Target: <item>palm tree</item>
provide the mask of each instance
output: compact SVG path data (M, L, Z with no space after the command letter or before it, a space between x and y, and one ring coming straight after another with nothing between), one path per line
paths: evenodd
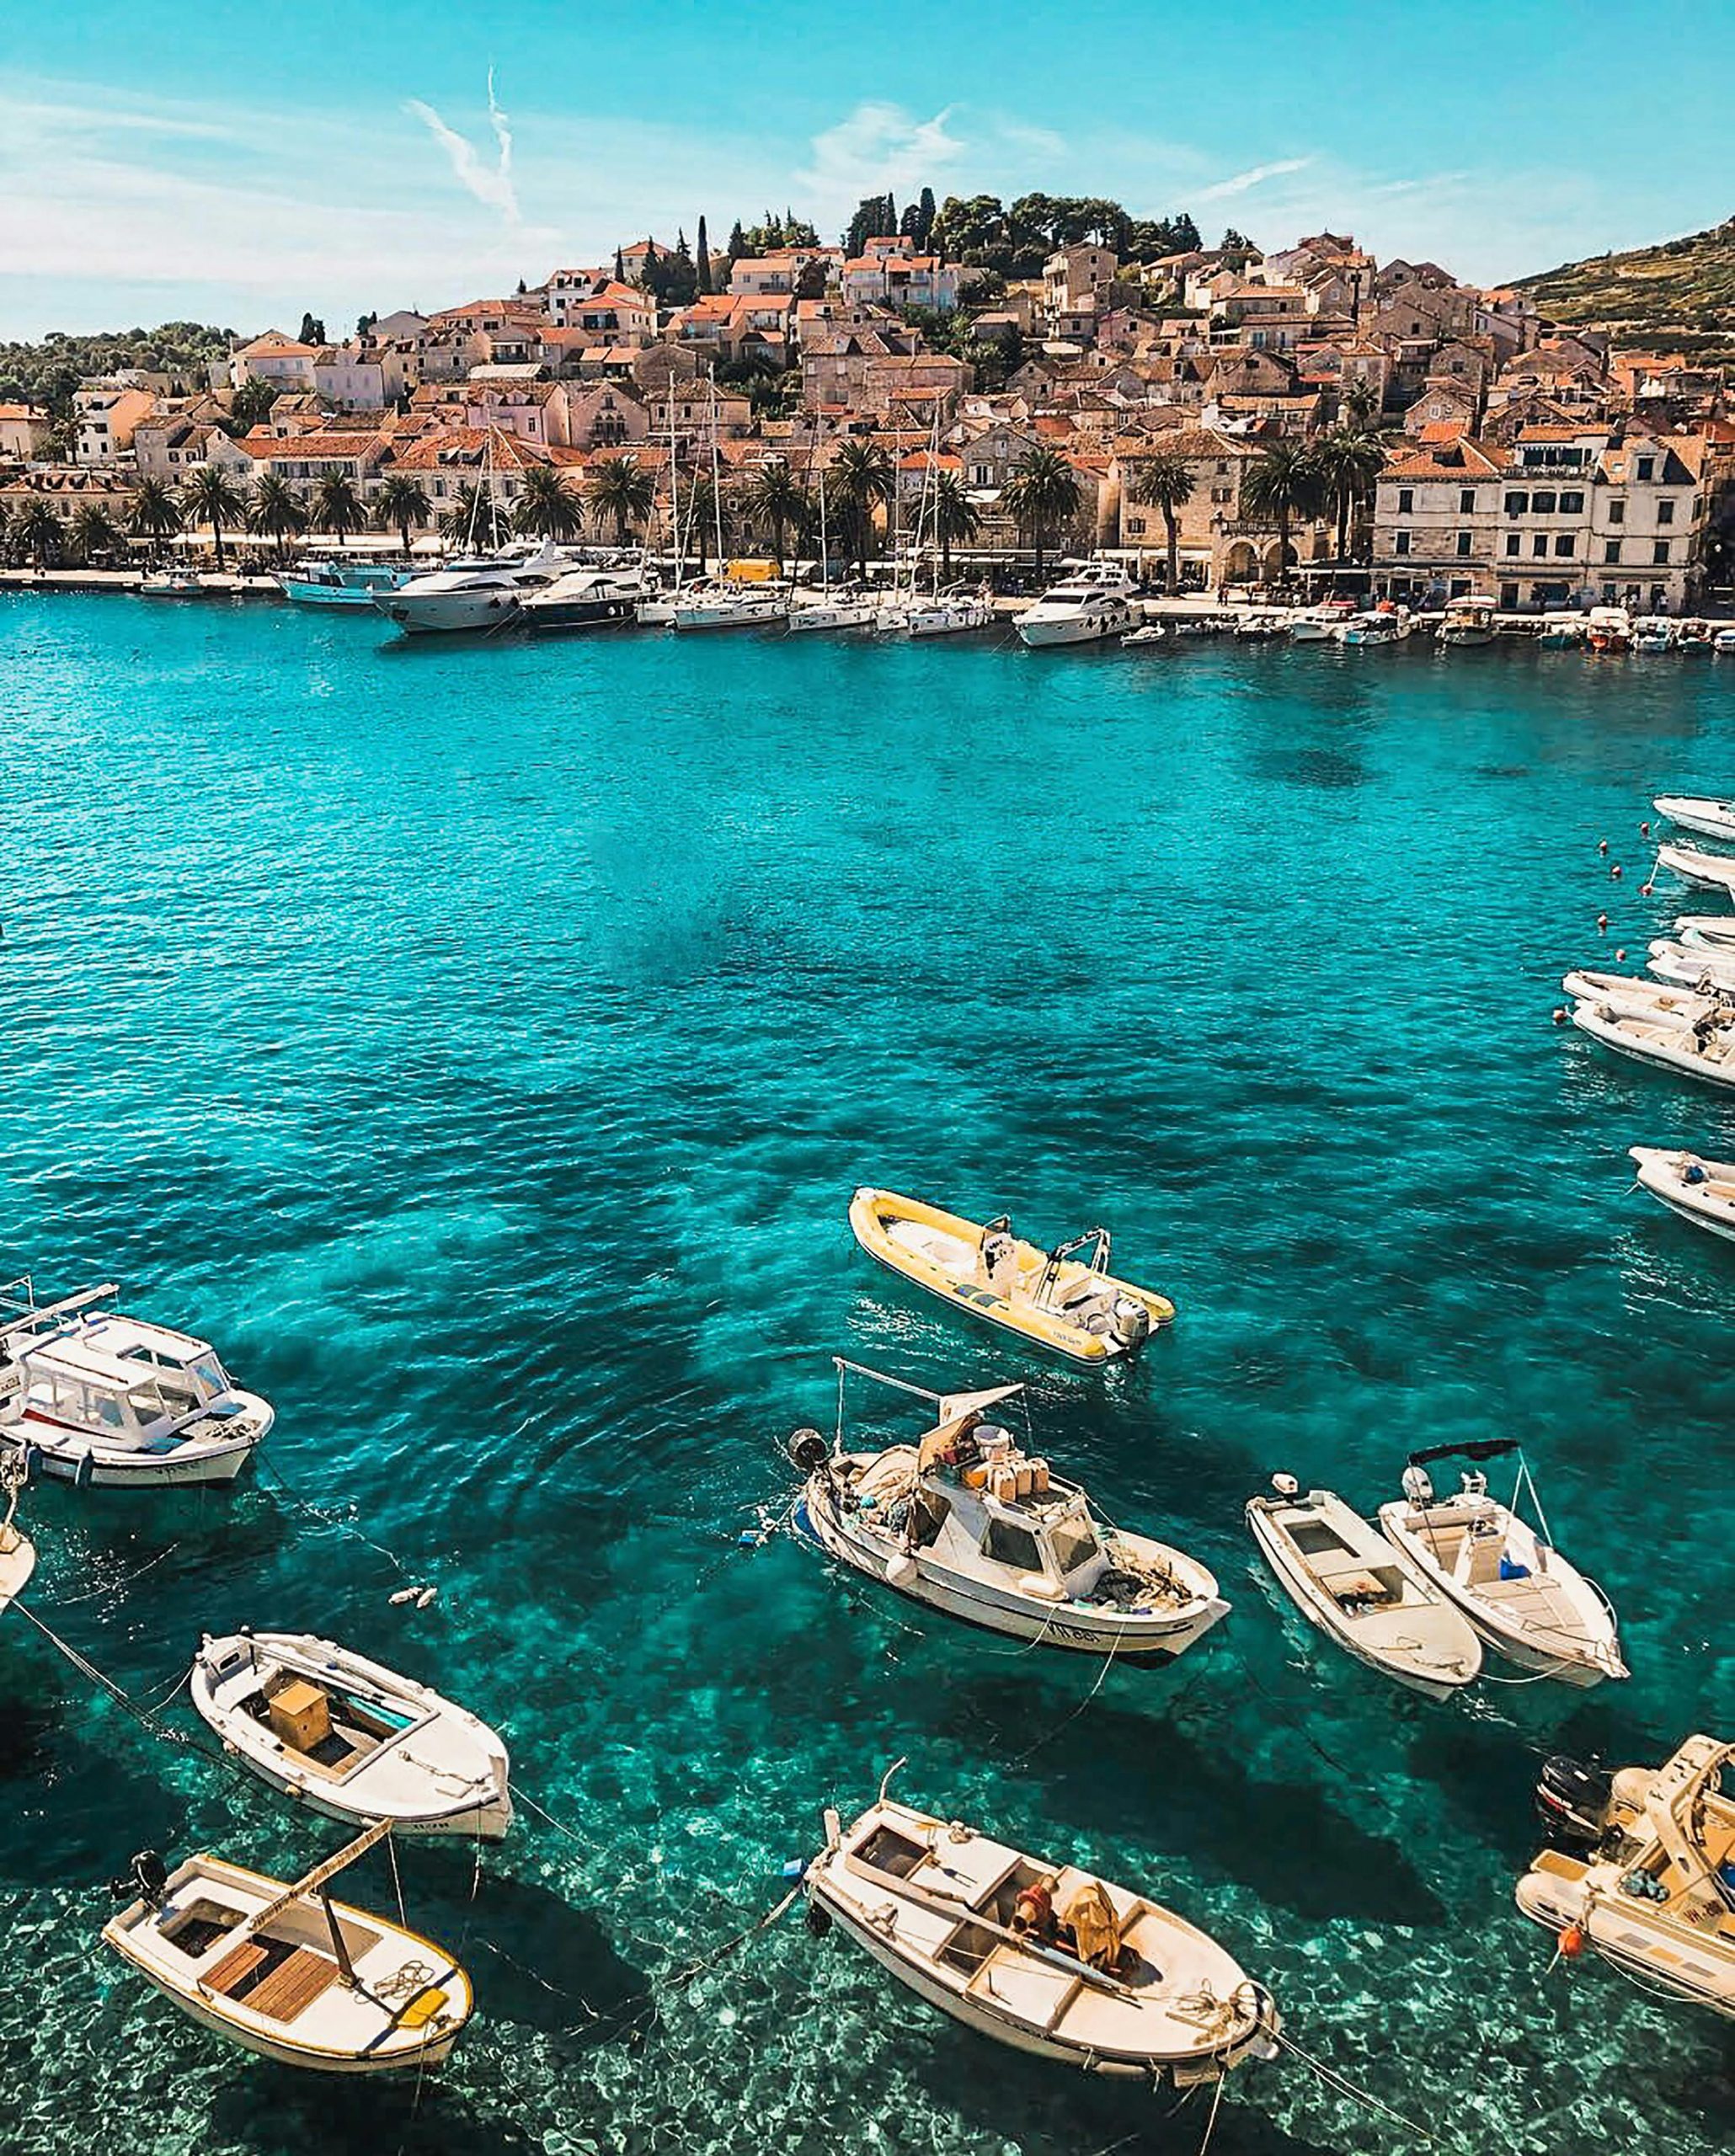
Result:
M559 468L548 464L530 467L523 475L521 488L514 515L515 527L521 533L564 544L581 536L584 526L583 501L566 485Z
M410 472L389 473L381 486L374 504L374 521L378 529L397 528L405 556L410 553L412 529L425 526L431 511L429 499L422 482Z
M1172 598L1178 590L1178 512L1192 498L1195 483L1193 469L1186 458L1172 450L1158 450L1154 455L1140 462L1134 471L1129 490L1131 499L1140 505L1156 507L1161 513L1165 526L1166 549L1166 591Z
M1033 536L1036 576L1042 576L1045 539L1078 513L1081 489L1076 472L1060 452L1044 444L1027 451L1014 468L1002 491L1002 502L1022 531L1028 527Z
M932 511L933 532L941 547L942 577L949 580L953 546L967 543L976 537L981 520L958 474L948 471L938 473L935 479Z
M1359 509L1369 499L1385 462L1385 452L1378 437L1346 425L1325 436L1316 446L1315 459L1329 506L1336 515L1336 558L1341 563L1347 558L1351 528Z
M1279 581L1287 574L1291 523L1295 516L1311 517L1320 513L1325 505L1326 487L1311 449L1295 442L1281 440L1270 443L1241 476L1239 502L1243 514L1256 521L1273 521L1278 535L1275 566L1268 569L1267 581Z
M886 448L872 440L846 440L828 468L828 498L846 551L865 577L868 549L872 539L874 509L891 502L896 486L896 469Z
M173 536L180 530L183 520L181 506L164 481L152 476L143 478L134 494L129 522L133 535L147 540L153 558L161 542Z
M320 481L314 493L312 517L315 528L335 534L341 549L349 536L366 527L368 514L353 479L343 471L332 471Z
M610 456L599 466L587 488L587 497L597 518L613 517L617 545L628 545L632 526L647 522L656 499L654 475L641 466L635 453Z
M81 562L88 566L99 558L112 558L117 554L125 556L127 543L125 535L106 507L94 501L82 504L74 518L72 534L73 547Z
M739 526L742 504L736 491L727 481L718 489L709 473L702 472L691 486L686 519L698 550L700 574L704 575L709 552L720 523L723 536L723 552L717 564L720 571Z
M225 563L223 536L226 527L240 527L247 515L246 504L230 475L220 466L206 463L197 469L184 483L181 495L181 505L195 527L201 523L210 526L214 542L217 574L222 574Z
M1362 432L1371 432L1378 415L1379 406L1373 387L1364 376L1358 376L1351 380L1340 396L1340 421Z
M449 540L486 547L503 544L510 533L511 518L487 482L478 481L461 488L440 521L440 529Z
M798 531L807 525L812 511L808 494L783 458L769 460L759 470L747 488L745 506L754 524L769 532L780 576L783 567L785 531L793 525Z
M27 501L15 513L7 535L13 552L33 558L38 569L46 569L51 559L58 560L64 548L67 534L63 521L50 503L39 497Z
M286 538L303 532L308 526L308 510L299 494L277 475L267 472L256 482L247 520L249 528L256 534L275 540L280 560L284 555Z

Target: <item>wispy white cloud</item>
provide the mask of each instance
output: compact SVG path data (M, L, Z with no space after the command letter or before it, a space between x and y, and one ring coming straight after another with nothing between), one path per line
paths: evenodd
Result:
M487 163L470 141L449 125L436 109L417 99L406 100L404 109L424 124L446 155L456 179L479 201L499 212L510 225L520 225L522 220L512 172L513 137L506 117L496 98L494 70L490 67L488 76L488 107L489 124L497 146L494 164Z
M1240 195L1276 179L1307 169L1316 161L1311 157L1274 161L1256 166L1195 192L1193 199L1201 203Z
M808 213L825 225L846 221L863 196L890 191L903 199L925 184L933 185L963 164L969 147L948 129L954 109L948 107L924 120L889 102L862 102L843 120L813 137L808 166L793 175L793 184L810 208Z

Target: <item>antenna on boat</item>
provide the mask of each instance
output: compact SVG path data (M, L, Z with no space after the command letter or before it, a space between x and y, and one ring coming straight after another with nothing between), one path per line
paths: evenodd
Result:
M886 1801L889 1787L894 1777L907 1763L907 1755L896 1759L886 1769L879 1784L878 1801L883 1803Z

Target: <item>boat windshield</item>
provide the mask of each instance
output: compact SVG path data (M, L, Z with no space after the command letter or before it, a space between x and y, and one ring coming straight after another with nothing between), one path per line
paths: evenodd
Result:
M1100 1545L1090 1520L1083 1518L1067 1518L1056 1524L1050 1531L1051 1546L1056 1567L1064 1577L1097 1556Z

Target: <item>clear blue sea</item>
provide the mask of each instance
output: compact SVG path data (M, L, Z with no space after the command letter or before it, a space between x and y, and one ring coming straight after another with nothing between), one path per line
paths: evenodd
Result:
M42 1616L136 1695L167 1693L205 1629L318 1628L433 1682L509 1733L518 1780L578 1840L527 1817L498 1851L405 1849L409 1914L470 1965L479 2012L446 2072L420 2091L295 2078L219 2046L99 1948L107 1881L137 1847L212 1848L291 1875L342 1838L139 1729L13 1615L0 1630L0 2148L172 2152L1046 2156L1197 2149L1205 2119L985 2046L792 1918L686 1984L676 1980L773 1905L830 1802L856 1807L902 1754L902 1794L1145 1888L1220 1935L1276 1993L1301 2044L1459 2151L1706 2156L1735 2124L1735 2037L1587 1962L1567 1972L1512 1906L1542 1751L1654 1761L1694 1729L1731 1732L1735 1255L1631 1193L1626 1145L1662 1139L1735 1158L1735 1107L1623 1065L1549 1022L1566 964L1632 963L1684 894L1641 895L1649 793L1735 787L1735 664L1704 659L1204 645L1133 655L710 638L400 645L372 622L271 608L30 595L0 599L0 1267L51 1291L113 1277L132 1309L204 1333L280 1412L261 1474L230 1492L147 1499L33 1492ZM1041 1448L1121 1518L1176 1540L1217 1569L1234 1614L1174 1671L1094 1673L855 1592L798 1544L735 1542L793 1484L779 1441L834 1412L834 1353L937 1385L1023 1379ZM1374 1508L1417 1446L1508 1433L1524 1439L1562 1545L1616 1600L1635 1675L1618 1690L1489 1686L1447 1708L1383 1687L1307 1633L1257 1567L1241 1508L1280 1468ZM1106 1219L1124 1268L1173 1294L1180 1318L1139 1364L1096 1380L1033 1358L902 1291L855 1251L844 1209L868 1180L1017 1219L1042 1240ZM1216 2156L1346 2156L1412 2145L1289 2063L1236 2077L1216 2124ZM441 1590L425 1613L389 1603L407 1576ZM389 1907L389 1875L371 1860L354 1892Z

